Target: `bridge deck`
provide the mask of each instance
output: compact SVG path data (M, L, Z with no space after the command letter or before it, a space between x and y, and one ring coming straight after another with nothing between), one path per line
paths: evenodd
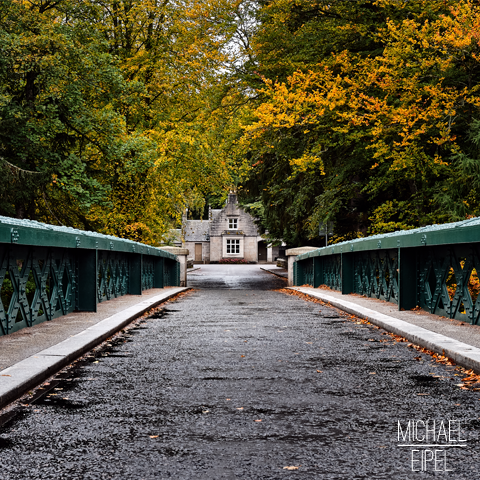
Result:
M152 298L174 287L167 287L163 289L153 289L147 290L141 295L127 295L97 304L97 312L73 312L67 315L27 328L22 329L7 336L0 336L0 371L41 351L57 344L72 336L77 334L107 318L139 303Z
M434 363L431 357L405 347L380 330L332 308L279 292L286 282L254 266L208 266L191 273L190 284L195 289L183 298L168 305L163 317L146 319L71 370L60 375L11 412L21 413L0 429L2 461L0 477L10 479L165 479L280 479L293 474L300 479L415 478L411 470L411 448L399 446L397 428L399 420L405 429L409 420L460 420L466 447L446 450L446 466L453 471L456 480L478 477L476 454L479 446L478 415L479 392L459 389L456 367Z

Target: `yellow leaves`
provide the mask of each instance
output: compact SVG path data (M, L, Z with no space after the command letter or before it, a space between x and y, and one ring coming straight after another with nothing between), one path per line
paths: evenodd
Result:
M320 157L306 153L300 158L288 160L292 168L293 172L297 173L304 172L315 169L319 173L323 175L325 174L324 169L323 162Z

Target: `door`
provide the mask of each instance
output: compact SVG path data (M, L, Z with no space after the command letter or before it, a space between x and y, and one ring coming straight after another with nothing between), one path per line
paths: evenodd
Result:
M200 243L196 243L195 246L195 261L197 262L201 262L202 260L202 244Z
M258 262L267 262L267 246L266 242L262 241L261 240L258 244Z

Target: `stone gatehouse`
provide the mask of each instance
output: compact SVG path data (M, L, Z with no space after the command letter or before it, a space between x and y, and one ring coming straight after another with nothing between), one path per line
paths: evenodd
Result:
M182 227L184 241L177 240L175 246L181 246L189 250L189 258L198 263L204 263L219 262L223 259L242 259L248 262L273 262L282 252L282 247L273 247L268 245L259 234L258 229L252 216L243 210L238 204L236 193L230 193L224 209L209 209L209 220L188 220L184 219Z

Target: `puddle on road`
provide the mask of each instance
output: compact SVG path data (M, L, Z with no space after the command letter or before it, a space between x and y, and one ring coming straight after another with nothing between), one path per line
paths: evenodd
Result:
M426 385L433 385L434 383L438 383L439 379L435 377L427 375L414 375L409 377L411 378L409 379L413 380L419 385L425 386Z

